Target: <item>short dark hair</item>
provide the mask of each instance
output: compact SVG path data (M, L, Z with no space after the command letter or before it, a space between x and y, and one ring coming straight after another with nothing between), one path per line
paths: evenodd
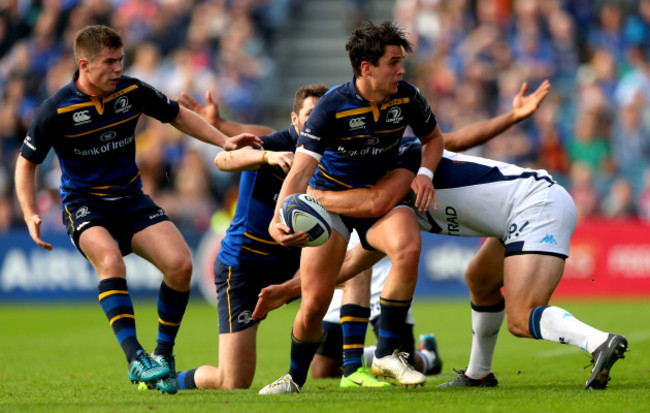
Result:
M293 106L293 112L298 113L302 107L305 100L310 97L321 98L329 89L322 83L317 84L312 84L303 86L298 89L295 94Z
M83 57L91 61L105 49L115 49L124 47L121 37L116 31L109 27L102 25L92 25L81 29L75 36L73 49L75 58L77 62Z
M374 66L378 65L379 60L385 52L385 47L389 45L402 46L406 52L412 52L412 46L406 37L404 30L396 24L390 21L386 21L377 26L370 21L355 29L345 45L348 52L353 71L356 76L361 76L361 62L368 61Z

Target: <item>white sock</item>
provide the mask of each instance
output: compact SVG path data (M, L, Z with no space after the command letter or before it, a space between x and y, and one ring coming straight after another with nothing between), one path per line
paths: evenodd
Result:
M486 308L472 305L472 345L469 363L465 372L465 375L471 378L480 379L492 372L492 359L497 340L500 327L505 316L505 310L502 302L490 311L479 311ZM497 307L502 309L494 311Z
M558 307L550 306L543 309L539 323L539 330L542 339L549 341L565 344L570 344L578 347L591 353L608 338L608 334L592 327L580 321L567 311Z
M376 348L376 346L370 346L364 348L364 354L363 354L365 365L366 368L370 368L372 365L373 360L374 356L374 352Z
M426 374L431 370L436 359L436 354L428 350L415 350L415 354L419 356L422 362L422 372Z

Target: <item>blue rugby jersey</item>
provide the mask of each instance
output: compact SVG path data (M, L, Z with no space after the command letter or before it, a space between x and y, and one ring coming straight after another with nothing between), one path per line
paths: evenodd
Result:
M22 147L22 157L39 165L52 147L56 153L62 170L61 195L64 201L69 194L84 194L102 197L117 197L139 192L142 184L135 160L135 129L139 116L143 113L164 122L172 122L179 113L179 105L151 86L137 79L123 75L118 83L114 92L102 98L87 95L77 88L74 81L79 76L76 71L72 81L43 102L38 108Z
M242 270L263 268L271 264L285 266L295 266L299 262L300 248L288 248L280 245L268 234L268 226L272 219L280 190L286 174L281 167L264 164L256 171L242 171L239 186L239 195L235 215L221 244L221 248L218 254L218 258L222 263ZM294 153L298 136L294 128L291 126L284 130L262 137L264 149L275 151L290 151Z
M388 171L397 154L401 139L407 126L411 127L416 136L423 137L432 132L436 126L436 120L427 102L418 89L406 82L401 81L396 94L390 96L380 104L365 99L357 91L353 80L333 88L319 100L306 123L298 141L298 149L321 155L320 164L309 184L317 189L338 190L371 186Z

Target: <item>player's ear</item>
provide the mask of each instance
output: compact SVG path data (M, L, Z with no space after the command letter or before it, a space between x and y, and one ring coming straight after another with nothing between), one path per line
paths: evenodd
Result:
M292 111L291 114L291 120L292 124L297 131L299 131L300 130L298 120L298 115L297 113Z
M78 62L78 65L79 69L83 71L86 70L89 64L89 60L86 58L80 58Z

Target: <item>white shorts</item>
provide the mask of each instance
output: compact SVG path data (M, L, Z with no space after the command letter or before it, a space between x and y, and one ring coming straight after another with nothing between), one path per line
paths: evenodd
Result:
M565 189L559 185L553 185L530 194L520 201L514 209L508 220L508 226L502 240L505 246L505 256L529 253L542 253L568 257L570 240L576 227L577 215L574 201Z

